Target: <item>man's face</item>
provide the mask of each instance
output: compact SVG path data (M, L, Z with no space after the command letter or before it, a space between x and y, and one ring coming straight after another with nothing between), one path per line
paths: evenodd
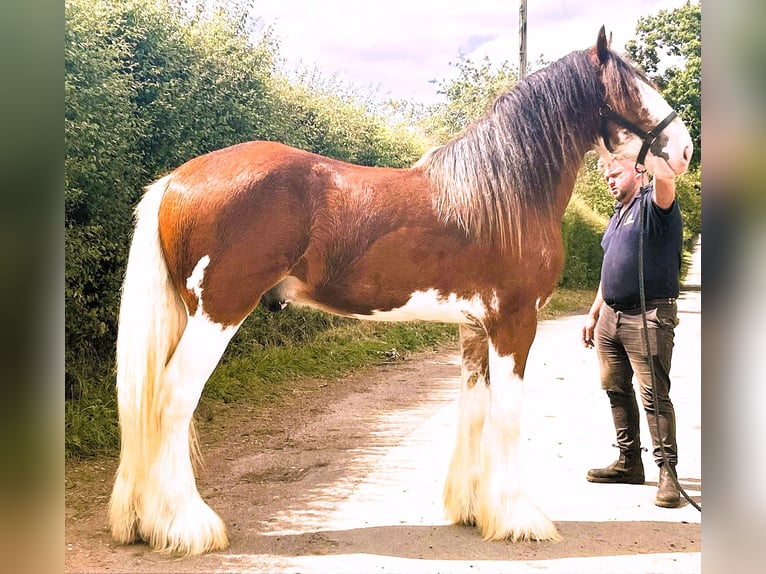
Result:
M603 166L602 171L610 192L617 201L626 204L630 202L635 194L640 188L641 175L635 171L635 162L629 160L618 158L612 158L601 163Z

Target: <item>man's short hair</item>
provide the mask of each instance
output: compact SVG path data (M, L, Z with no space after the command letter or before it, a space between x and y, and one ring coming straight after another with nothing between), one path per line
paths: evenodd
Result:
M597 162L597 169L602 175L606 175L607 168L613 164L611 163L618 161L622 161L626 159L623 155L619 154L610 154L606 155L600 156Z

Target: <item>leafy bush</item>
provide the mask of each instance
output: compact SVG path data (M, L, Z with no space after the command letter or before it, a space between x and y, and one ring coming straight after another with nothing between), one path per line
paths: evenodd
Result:
M686 248L691 249L694 240L701 232L701 210L702 206L701 195L701 168L698 166L676 179L676 195L681 209L684 222L684 236Z
M597 287L599 282L603 252L601 245L601 238L605 229L607 220L590 209L579 195L574 194L565 212L562 225L562 233L565 251L565 263L559 282L559 286L572 289Z
M65 169L66 281L65 290L67 309L66 323L67 365L73 358L73 352L81 356L107 354L116 333L115 310L118 301L121 270L124 266L127 248L124 239L129 234L131 206L137 197L143 175L137 149L144 123L137 115L136 86L124 70L131 49L120 33L120 25L109 6L99 3L91 5L75 1L66 4L67 20L65 50L65 144L66 148Z

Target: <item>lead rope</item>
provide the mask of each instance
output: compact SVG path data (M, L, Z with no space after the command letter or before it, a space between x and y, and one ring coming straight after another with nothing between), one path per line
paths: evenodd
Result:
M655 425L656 435L659 439L660 447L663 463L670 474L678 490L692 506L701 512L701 506L694 502L679 483L675 470L669 463L660 431L658 395L655 374L653 358L651 354L646 313L644 278L644 240L645 230L644 226L645 212L646 207L643 199L641 196L639 208L639 223L640 227L639 240L639 263L638 267L639 275L639 296L642 315L644 342L644 346L650 369L653 397L655 412Z

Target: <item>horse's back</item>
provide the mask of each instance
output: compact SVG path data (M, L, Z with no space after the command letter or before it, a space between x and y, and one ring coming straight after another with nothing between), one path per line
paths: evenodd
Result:
M191 159L176 169L172 174L172 187L184 203L204 200L209 202L212 195L220 201L224 201L235 195L258 190L257 184L270 176L281 175L283 179L299 177L311 168L311 165L321 156L279 143L267 141L251 141L216 150ZM166 197L172 198L172 190Z
M171 173L160 208L160 237L170 274L191 312L196 309L196 295L187 285L202 261L209 261L205 268L206 312L215 313L221 322L229 324L241 318L257 303L259 296L297 267L324 284L346 271L360 256L359 250L376 242L381 236L403 227L441 227L431 205L428 182L421 171L359 166L322 156L275 142L255 141L240 144L205 154L187 162ZM330 270L326 263L328 258L335 263Z

